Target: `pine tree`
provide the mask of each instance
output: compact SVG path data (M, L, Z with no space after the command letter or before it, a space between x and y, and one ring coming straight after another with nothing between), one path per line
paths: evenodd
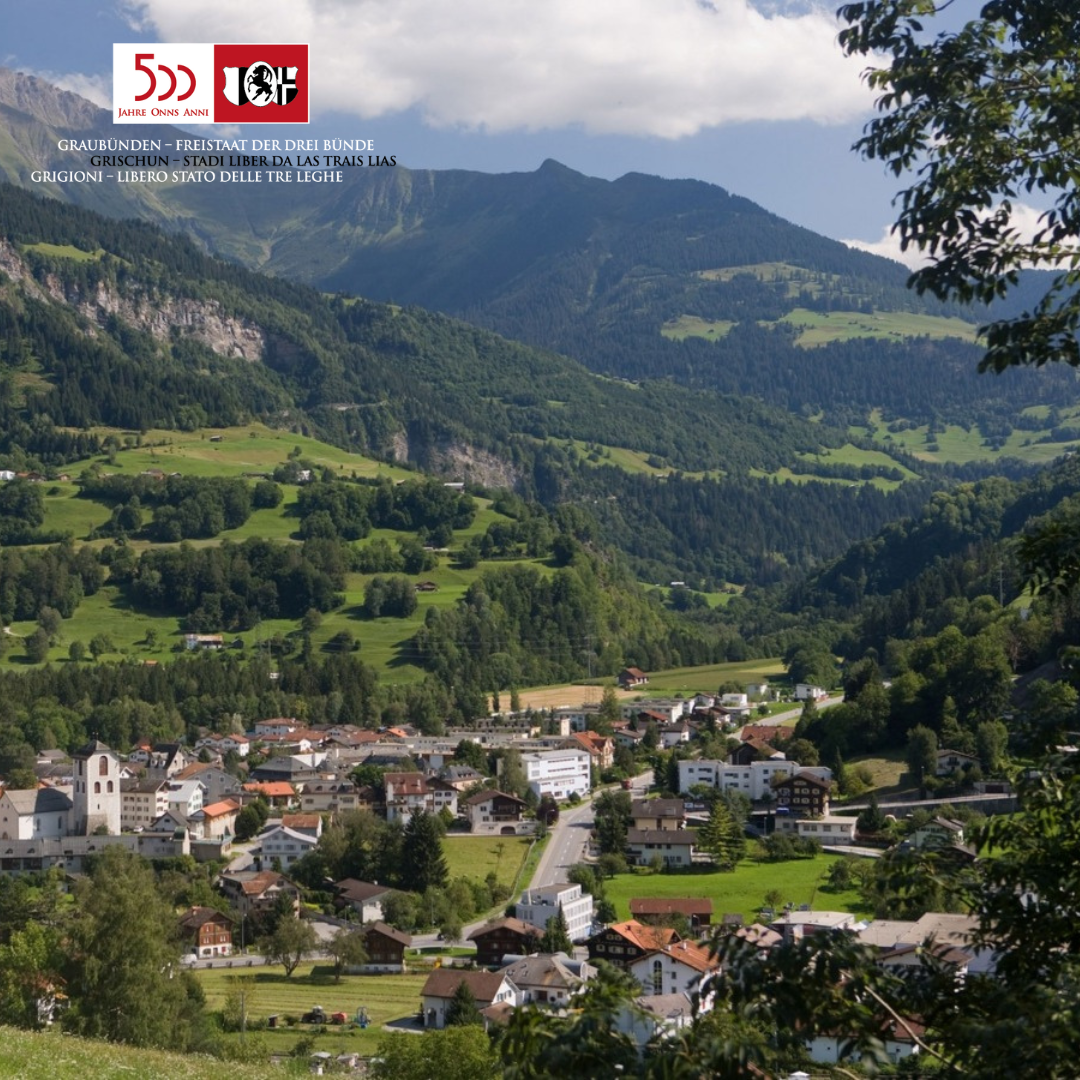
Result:
M445 1026L450 1027L480 1025L484 1022L477 1005L475 997L467 981L463 977L455 990L447 1007L445 1015Z
M442 888L446 885L448 874L447 866L442 852L440 832L438 825L433 816L426 812L412 814L404 833L401 872L402 887L407 890L423 893L430 887Z
M547 920L546 927L540 943L540 951L544 953L565 952L568 956L573 954L573 944L570 938L568 926L561 904L558 912Z
M720 869L733 871L745 852L745 840L741 828L723 799L716 799L713 803L707 823L698 830L697 847L711 854Z

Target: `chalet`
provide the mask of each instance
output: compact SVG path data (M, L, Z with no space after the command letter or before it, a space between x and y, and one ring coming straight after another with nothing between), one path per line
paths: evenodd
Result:
M211 908L194 906L179 919L179 928L181 937L194 956L202 958L207 957L228 956L232 955L232 942L233 918Z
M783 807L793 814L804 817L815 817L828 815L830 787L829 783L806 771L800 771L777 780L773 783L772 792L775 804L778 808Z
M464 800L465 812L473 832L498 832L510 835L516 834L521 823L526 805L524 801L514 796L495 790L487 790L478 793Z
M692 993L698 990L703 977L719 970L720 963L707 947L692 942L678 941L640 957L628 965L627 969L647 992L654 994L669 993Z
M386 772L384 778L387 820L391 822L399 821L406 822L416 813L437 813L446 806L452 813L457 814L457 790L443 781L426 778L421 772Z
M626 852L627 860L633 865L649 865L656 855L660 857L665 867L690 867L693 862L694 847L697 837L696 831L685 829L676 831L659 829L641 829L633 828L627 830Z
M605 960L625 969L640 957L681 940L679 935L673 928L645 925L635 919L612 924L589 939L586 944L590 961Z
M503 917L487 923L470 934L468 940L475 942L477 952L476 961L478 965L493 967L502 965L504 957L511 955L527 955L538 950L542 929L513 917Z
M678 831L684 827L686 818L685 803L680 799L660 799L634 800L631 805L631 815L635 829L644 830Z
M363 926L360 931L363 935L367 959L353 973L366 974L404 974L406 970L405 951L412 947L412 936L398 930L381 921L376 921Z
M692 929L697 930L711 925L713 913L713 901L708 898L635 898L630 900L629 906L631 917L643 923L654 925L664 925L674 916L685 918Z
M501 972L478 971L474 972L443 968L432 971L421 990L423 1023L426 1028L441 1029L445 1026L446 1011L460 984L466 982L479 1009L504 1002L514 1006L517 1002L518 994L516 986Z
M382 904L384 900L392 891L389 887L349 878L335 883L337 894L334 901L336 907L341 908L347 907L356 912L362 923L377 922L383 919L384 915Z
M620 687L624 689L633 689L647 684L649 680L647 674L638 668L634 667L626 667L618 674L617 679Z

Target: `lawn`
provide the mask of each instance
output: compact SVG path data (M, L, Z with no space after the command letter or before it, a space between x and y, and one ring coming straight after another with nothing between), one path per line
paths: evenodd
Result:
M805 347L813 347L835 341L844 341L859 338L893 339L898 340L910 337L928 337L933 339L956 338L966 341L975 341L976 328L973 324L957 318L925 315L909 312L875 312L867 314L856 311L815 312L804 308L795 308L779 321L795 327L800 331L795 344Z
M465 877L484 882L490 872L494 871L499 882L511 889L518 880L518 875L529 853L531 839L523 837L513 837L458 835L451 833L443 841L443 852L447 865L449 878Z
M280 1071L267 1064L253 1065L238 1065L202 1055L185 1055L138 1049L101 1041L86 1040L63 1034L57 1029L40 1034L2 1026L0 1030L0 1076L16 1077L20 1080L54 1080L71 1077L92 1077L98 1080L158 1080L166 1076L170 1080L219 1080L226 1075L232 1080L253 1080L278 1075Z
M771 681L786 679L786 673L780 657L736 662L728 662L698 667L684 667L649 673L649 684L636 692L643 697L680 694L687 696L700 692L715 693L722 682L733 681L742 684L766 680Z
M723 320L709 321L696 316L683 314L672 320L665 322L661 328L661 334L670 340L681 341L688 337L700 337L710 340L718 340L726 335L735 324L731 321Z
M824 888L828 869L840 856L823 854L814 858L775 863L759 863L745 859L733 873L629 873L616 876L605 883L606 896L614 903L619 918L629 918L629 900L636 897L707 897L713 899L715 923L726 913L740 913L746 922L755 921L768 891L777 890L783 895L784 903L809 904L812 910L835 910L869 914L855 889L831 893Z
M240 974L223 966L198 970L196 974L205 992L209 1011L220 1011L231 989L243 987L249 1023L258 1023L272 1015L298 1017L318 1004L328 1013L342 1011L354 1018L361 1007L367 1010L371 1024L367 1029L328 1026L322 1034L317 1026L307 1025L261 1030L248 1035L264 1042L268 1052L289 1052L302 1035L315 1035L315 1049L332 1052L355 1051L370 1055L384 1032L381 1026L389 1021L414 1016L420 1006L420 992L430 968L425 966L414 974L398 975L342 976L341 983L336 983L331 969L324 964L304 964L288 979L279 967L246 969Z

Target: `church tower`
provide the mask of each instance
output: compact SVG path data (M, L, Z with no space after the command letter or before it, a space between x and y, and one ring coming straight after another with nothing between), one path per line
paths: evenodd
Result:
M109 835L119 835L121 831L121 803L119 759L107 745L95 740L83 746L74 756L73 819L73 835L91 835L103 826Z

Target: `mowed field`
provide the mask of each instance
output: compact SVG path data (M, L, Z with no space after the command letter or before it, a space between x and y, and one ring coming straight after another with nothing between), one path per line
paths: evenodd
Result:
M631 873L618 875L605 882L605 896L614 903L620 919L629 918L629 901L633 898L710 898L713 902L715 923L726 913L739 913L747 923L756 921L767 893L775 889L783 895L782 904L791 903L796 907L807 903L812 910L834 910L866 915L870 913L855 890L831 891L826 888L828 868L842 856L823 854L813 858L774 863L759 863L746 859L731 873Z
M502 837L473 836L450 833L443 840L442 848L450 879L465 877L484 882L490 872L494 872L499 883L509 888L513 888L529 854L532 842L529 838L512 836Z
M431 967L426 963L407 975L344 976L336 983L331 967L321 963L300 965L291 977L286 977L280 967L243 969L218 967L195 972L205 993L208 1010L220 1012L228 996L243 990L248 1023L264 1021L271 1016L278 1016L281 1027L248 1032L248 1039L258 1039L269 1053L288 1053L302 1036L314 1036L314 1050L336 1053L354 1051L370 1056L385 1033L383 1024L415 1016L420 1007L420 993ZM329 1014L340 1011L354 1019L360 1009L366 1009L371 1024L364 1030L352 1024L345 1026L329 1025L323 1030L316 1025L285 1026L285 1017L298 1018L317 1004ZM225 1037L239 1041L239 1032Z

